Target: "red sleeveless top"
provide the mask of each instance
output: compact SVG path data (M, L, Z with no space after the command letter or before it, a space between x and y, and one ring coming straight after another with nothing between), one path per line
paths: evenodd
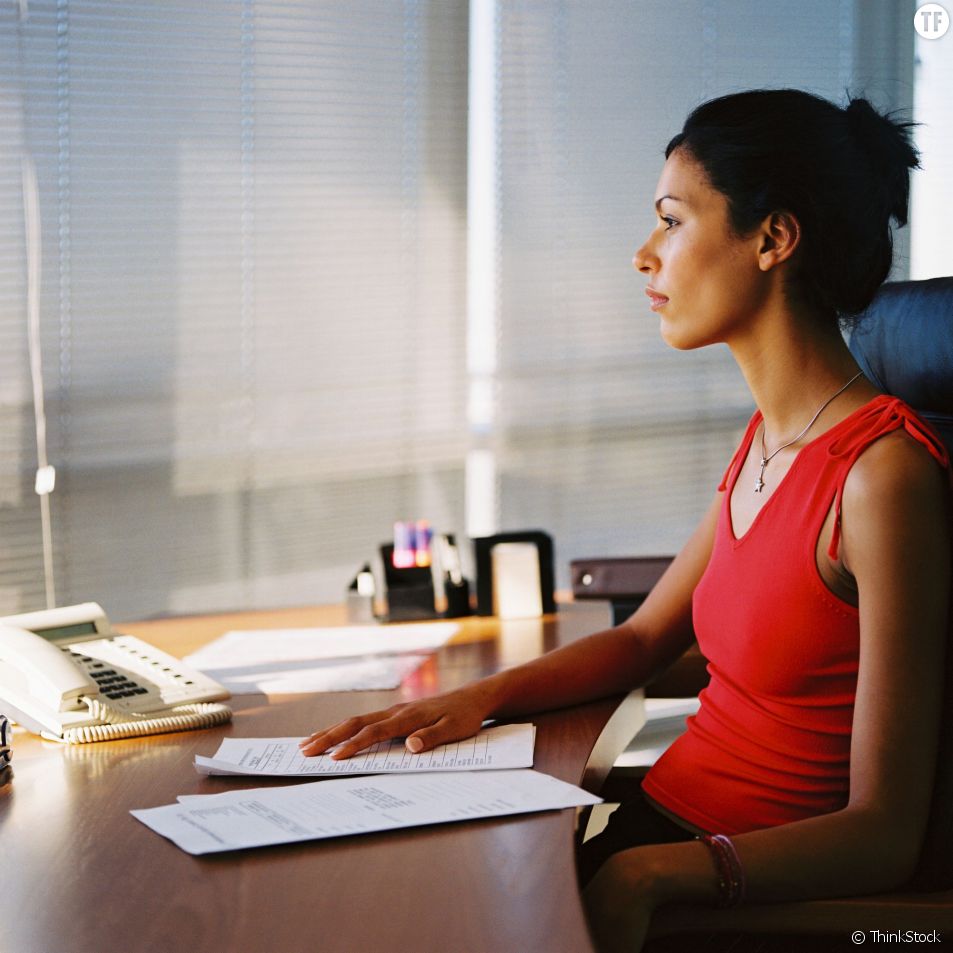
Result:
M837 519L829 552L835 558L839 541L841 496L848 471L861 453L878 438L902 427L944 466L950 464L940 438L901 400L881 394L801 449L784 478L740 540L733 535L729 506L731 494L762 414L756 411L719 487L724 492L712 555L693 597L693 621L700 649L709 661L710 684L701 693L699 714L688 719L687 730L661 757L642 782L646 793L665 808L704 831L736 834L835 811L847 804L852 720L859 662L859 610L831 593L816 567L816 541L833 502Z

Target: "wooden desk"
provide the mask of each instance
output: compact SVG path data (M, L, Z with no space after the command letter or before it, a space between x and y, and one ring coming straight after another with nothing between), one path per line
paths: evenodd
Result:
M180 795L289 782L199 777L191 766L194 753L213 754L222 736L294 736L353 714L449 688L605 626L608 610L600 606L569 606L557 618L503 623L482 619L468 620L459 636L396 691L233 698L234 722L219 728L73 747L43 741L16 729L12 781L0 788L0 895L5 913L0 939L3 953L263 953L304 953L308 951L442 953L574 953L591 950L576 883L573 860L574 811L550 812L199 857L189 856L129 816L129 810L171 803ZM570 782L597 785L639 722L641 699L633 695L537 716L536 768ZM344 622L338 610L312 609L160 621L116 626L180 656L231 628L303 626Z

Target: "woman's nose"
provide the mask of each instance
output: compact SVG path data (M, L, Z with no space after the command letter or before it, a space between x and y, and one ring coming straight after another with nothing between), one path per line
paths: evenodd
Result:
M657 259L650 251L648 241L635 252L632 263L634 268L642 274L650 274L657 269Z

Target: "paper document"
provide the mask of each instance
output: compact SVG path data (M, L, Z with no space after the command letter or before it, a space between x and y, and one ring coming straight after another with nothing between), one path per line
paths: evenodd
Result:
M530 769L448 774L419 774L335 779L299 785L235 791L214 795L185 797L180 803L131 812L138 820L193 855L401 828L596 804L601 799L567 783Z
M195 768L201 774L228 774L268 776L335 776L386 773L406 773L532 767L535 732L533 724L491 726L481 730L475 737L439 746L428 752L413 754L407 750L402 739L381 742L345 760L335 761L328 754L305 758L298 749L299 738L243 739L225 738L213 757L195 756Z
M424 661L427 655L443 646L460 629L456 623L436 622L432 623L384 626L354 626L326 628L231 631L186 657L186 663L208 674L235 694L254 693L274 694L324 691L385 690L395 688Z
M404 678L413 673L428 657L423 655L397 655L363 660L307 660L280 665L257 666L224 669L208 668L202 669L233 694L263 694L270 695L321 692L390 690L399 687Z

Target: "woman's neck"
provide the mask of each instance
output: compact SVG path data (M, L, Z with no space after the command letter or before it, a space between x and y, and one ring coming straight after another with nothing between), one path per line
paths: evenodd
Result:
M785 311L777 312L768 320L757 322L756 331L728 343L764 418L765 440L769 449L790 440L800 432L824 403L860 371L836 325L818 322ZM878 392L866 380L859 379L824 410L806 439L811 439L872 398Z

